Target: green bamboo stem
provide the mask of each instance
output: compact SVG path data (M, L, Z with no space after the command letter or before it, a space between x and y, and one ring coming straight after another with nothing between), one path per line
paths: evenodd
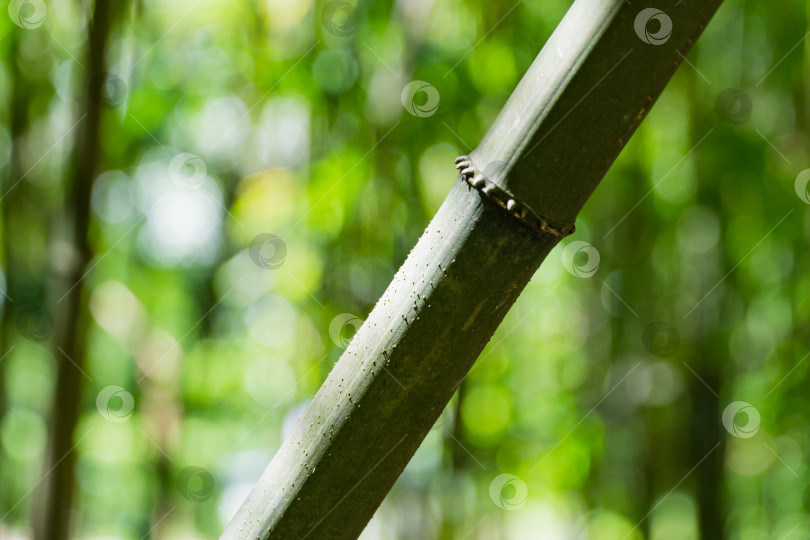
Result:
M222 536L227 539L357 538L530 278L559 239L558 235L525 225L534 216L564 234L613 161L654 102L722 0L663 0L656 4L672 21L672 34L661 44L648 43L662 39L655 22L649 22L650 35L636 31L636 18L645 5L618 0L577 0L526 74L480 145L474 150L449 195L404 264ZM483 191L469 185L480 183Z

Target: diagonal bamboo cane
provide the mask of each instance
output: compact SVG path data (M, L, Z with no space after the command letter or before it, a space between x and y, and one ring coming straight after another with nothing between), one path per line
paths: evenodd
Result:
M456 161L461 174L435 217L309 406L223 534L222 539L288 539L313 538L348 539L357 538L528 281L561 237L571 232L578 213L723 0L659 0L654 9L648 1L604 0L576 0L516 89L486 136L472 154Z

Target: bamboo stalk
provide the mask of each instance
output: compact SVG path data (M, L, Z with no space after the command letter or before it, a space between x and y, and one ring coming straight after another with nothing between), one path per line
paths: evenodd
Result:
M80 414L83 383L82 367L86 356L87 308L82 281L92 258L92 249L88 236L91 214L91 196L93 182L101 160L100 135L102 88L104 81L104 58L111 25L111 19L117 4L108 0L95 0L89 29L80 113L76 126L69 182L66 195L71 204L67 219L77 260L76 264L63 276L56 272L53 278L54 296L59 297L54 308L57 317L54 356L59 362L49 429L49 441L45 464L44 481L41 485L33 509L34 538L45 540L66 540L72 536L72 515L75 485L75 470L76 458L74 433Z
M577 214L723 0L668 0L657 2L660 12L621 0L577 0L530 68L478 148L458 162L462 172L434 219L222 536L226 539L357 538L522 290L559 238L570 232Z

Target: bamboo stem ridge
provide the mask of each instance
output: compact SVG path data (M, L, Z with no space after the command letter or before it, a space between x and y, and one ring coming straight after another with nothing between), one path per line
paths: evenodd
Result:
M512 194L502 188L475 168L469 156L460 156L456 161L456 168L460 170L461 178L492 201L503 208L524 225L541 233L548 233L560 239L573 233L575 229L574 224L554 224L547 218L540 216L526 205L521 202Z
M492 184L515 198L515 205L500 204L475 184L475 173L460 174L445 201L372 312L221 537L227 539L357 538L514 302L548 253L570 228L538 230L513 213L517 202L550 224L569 225L665 85L722 0L668 0L657 3L672 23L673 30L665 44L654 45L647 34L636 33L637 17L644 6L626 4L625 0L577 0L539 55L481 144L466 160Z

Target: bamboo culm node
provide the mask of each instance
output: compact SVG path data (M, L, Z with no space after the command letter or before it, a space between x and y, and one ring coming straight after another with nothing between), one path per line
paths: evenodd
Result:
M460 172L462 179L471 187L482 193L485 197L504 209L521 223L536 232L542 234L550 234L559 240L571 234L575 231L574 223L566 224L560 224L538 214L527 205L521 202L512 194L491 180L478 168L473 163L469 155L459 156L455 161L456 167Z

